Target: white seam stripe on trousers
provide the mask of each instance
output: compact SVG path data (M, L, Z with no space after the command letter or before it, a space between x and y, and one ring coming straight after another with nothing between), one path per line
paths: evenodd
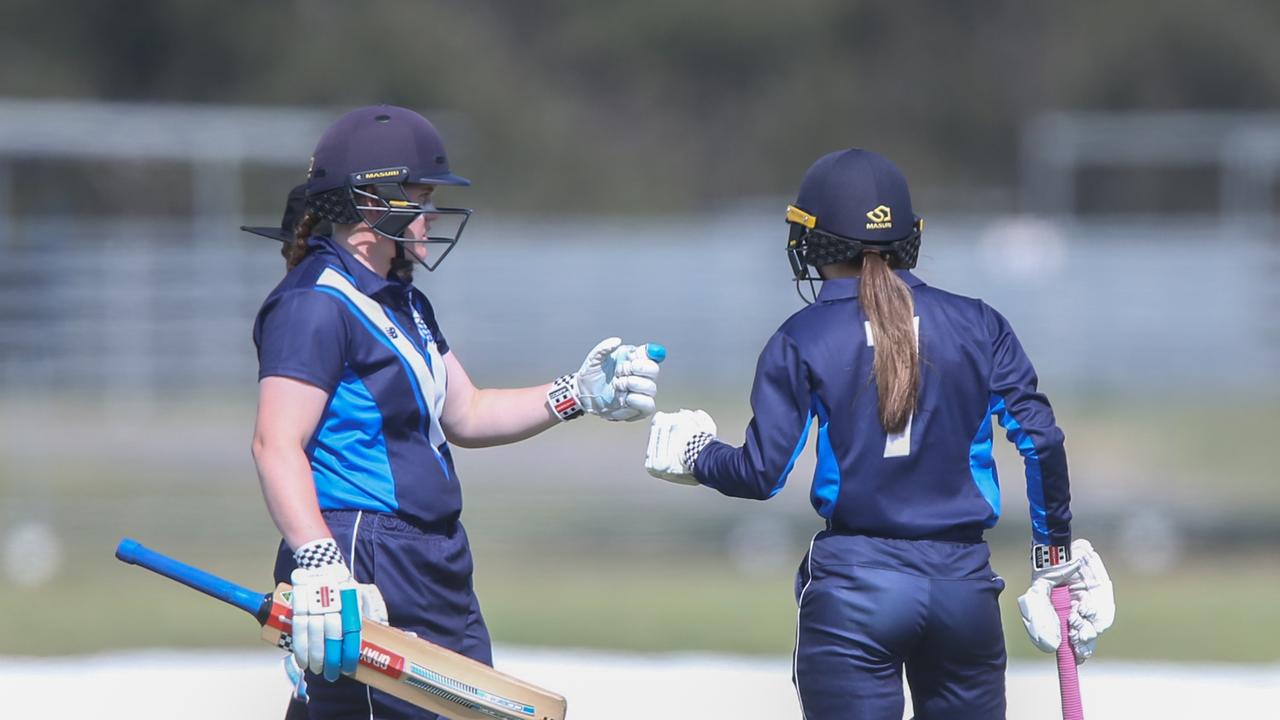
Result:
M794 686L798 702L800 706L802 719L806 717L799 685L800 683L798 671L798 658L800 646L800 616L805 594L813 579L812 570L812 551L818 532L811 539L809 549L806 555L806 571L808 576L797 600L796 638L792 665L794 681Z

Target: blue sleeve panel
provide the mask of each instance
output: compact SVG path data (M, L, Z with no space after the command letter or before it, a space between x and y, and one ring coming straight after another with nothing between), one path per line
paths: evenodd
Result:
M729 496L762 500L770 498L782 488L806 442L813 417L807 368L794 341L779 331L769 341L759 357L751 398L753 417L748 426L744 446L736 448L722 442L713 442L704 449L697 459L695 473L699 482Z
M1071 520L1069 479L1063 432L1058 427L1047 397L1038 391L1038 379L1034 369L1007 320L993 309L986 307L988 329L991 335L993 354L990 381L992 397L991 412L996 415L1008 438L1018 449L1024 461L1033 537L1036 543L1063 545L1071 542Z

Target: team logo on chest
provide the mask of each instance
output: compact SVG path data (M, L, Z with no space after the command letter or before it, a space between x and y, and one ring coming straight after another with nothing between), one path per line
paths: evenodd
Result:
M434 343L434 338L429 327L427 325L421 315L417 311L414 307L414 318L417 329L425 344L429 344Z

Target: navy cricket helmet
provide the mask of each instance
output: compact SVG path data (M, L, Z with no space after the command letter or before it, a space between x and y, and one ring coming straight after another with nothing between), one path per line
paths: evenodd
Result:
M420 261L428 270L434 270L457 242L472 211L464 208L441 208L412 201L405 189L407 184L469 186L470 181L451 172L443 141L438 131L426 118L409 109L387 105L359 108L338 118L323 134L316 146L308 173L305 205L323 218L338 224L366 222L374 231L399 243L446 244L444 251L431 263ZM426 216L431 226L449 224L452 232L430 233L424 238L405 237L410 226L419 216Z
M785 218L790 227L787 249L796 282L820 280L809 269L842 262L860 263L863 253L870 251L882 254L894 269L910 269L916 265L924 222L913 211L907 182L900 170L887 158L869 150L852 148L824 155L805 172L795 204L788 206Z

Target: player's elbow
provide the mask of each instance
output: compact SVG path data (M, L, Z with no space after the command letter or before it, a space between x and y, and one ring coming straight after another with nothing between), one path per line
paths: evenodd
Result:
M776 494L778 489L775 483L769 482L761 478L749 486L750 492L742 497L748 499L762 501L768 500Z
M251 444L250 451L256 466L260 468L273 462L273 460L286 454L303 450L303 446L297 441L260 431L255 431Z
M470 436L463 433L453 432L445 430L445 438L449 445L466 449L476 449L491 446L491 443L485 441L479 438Z

